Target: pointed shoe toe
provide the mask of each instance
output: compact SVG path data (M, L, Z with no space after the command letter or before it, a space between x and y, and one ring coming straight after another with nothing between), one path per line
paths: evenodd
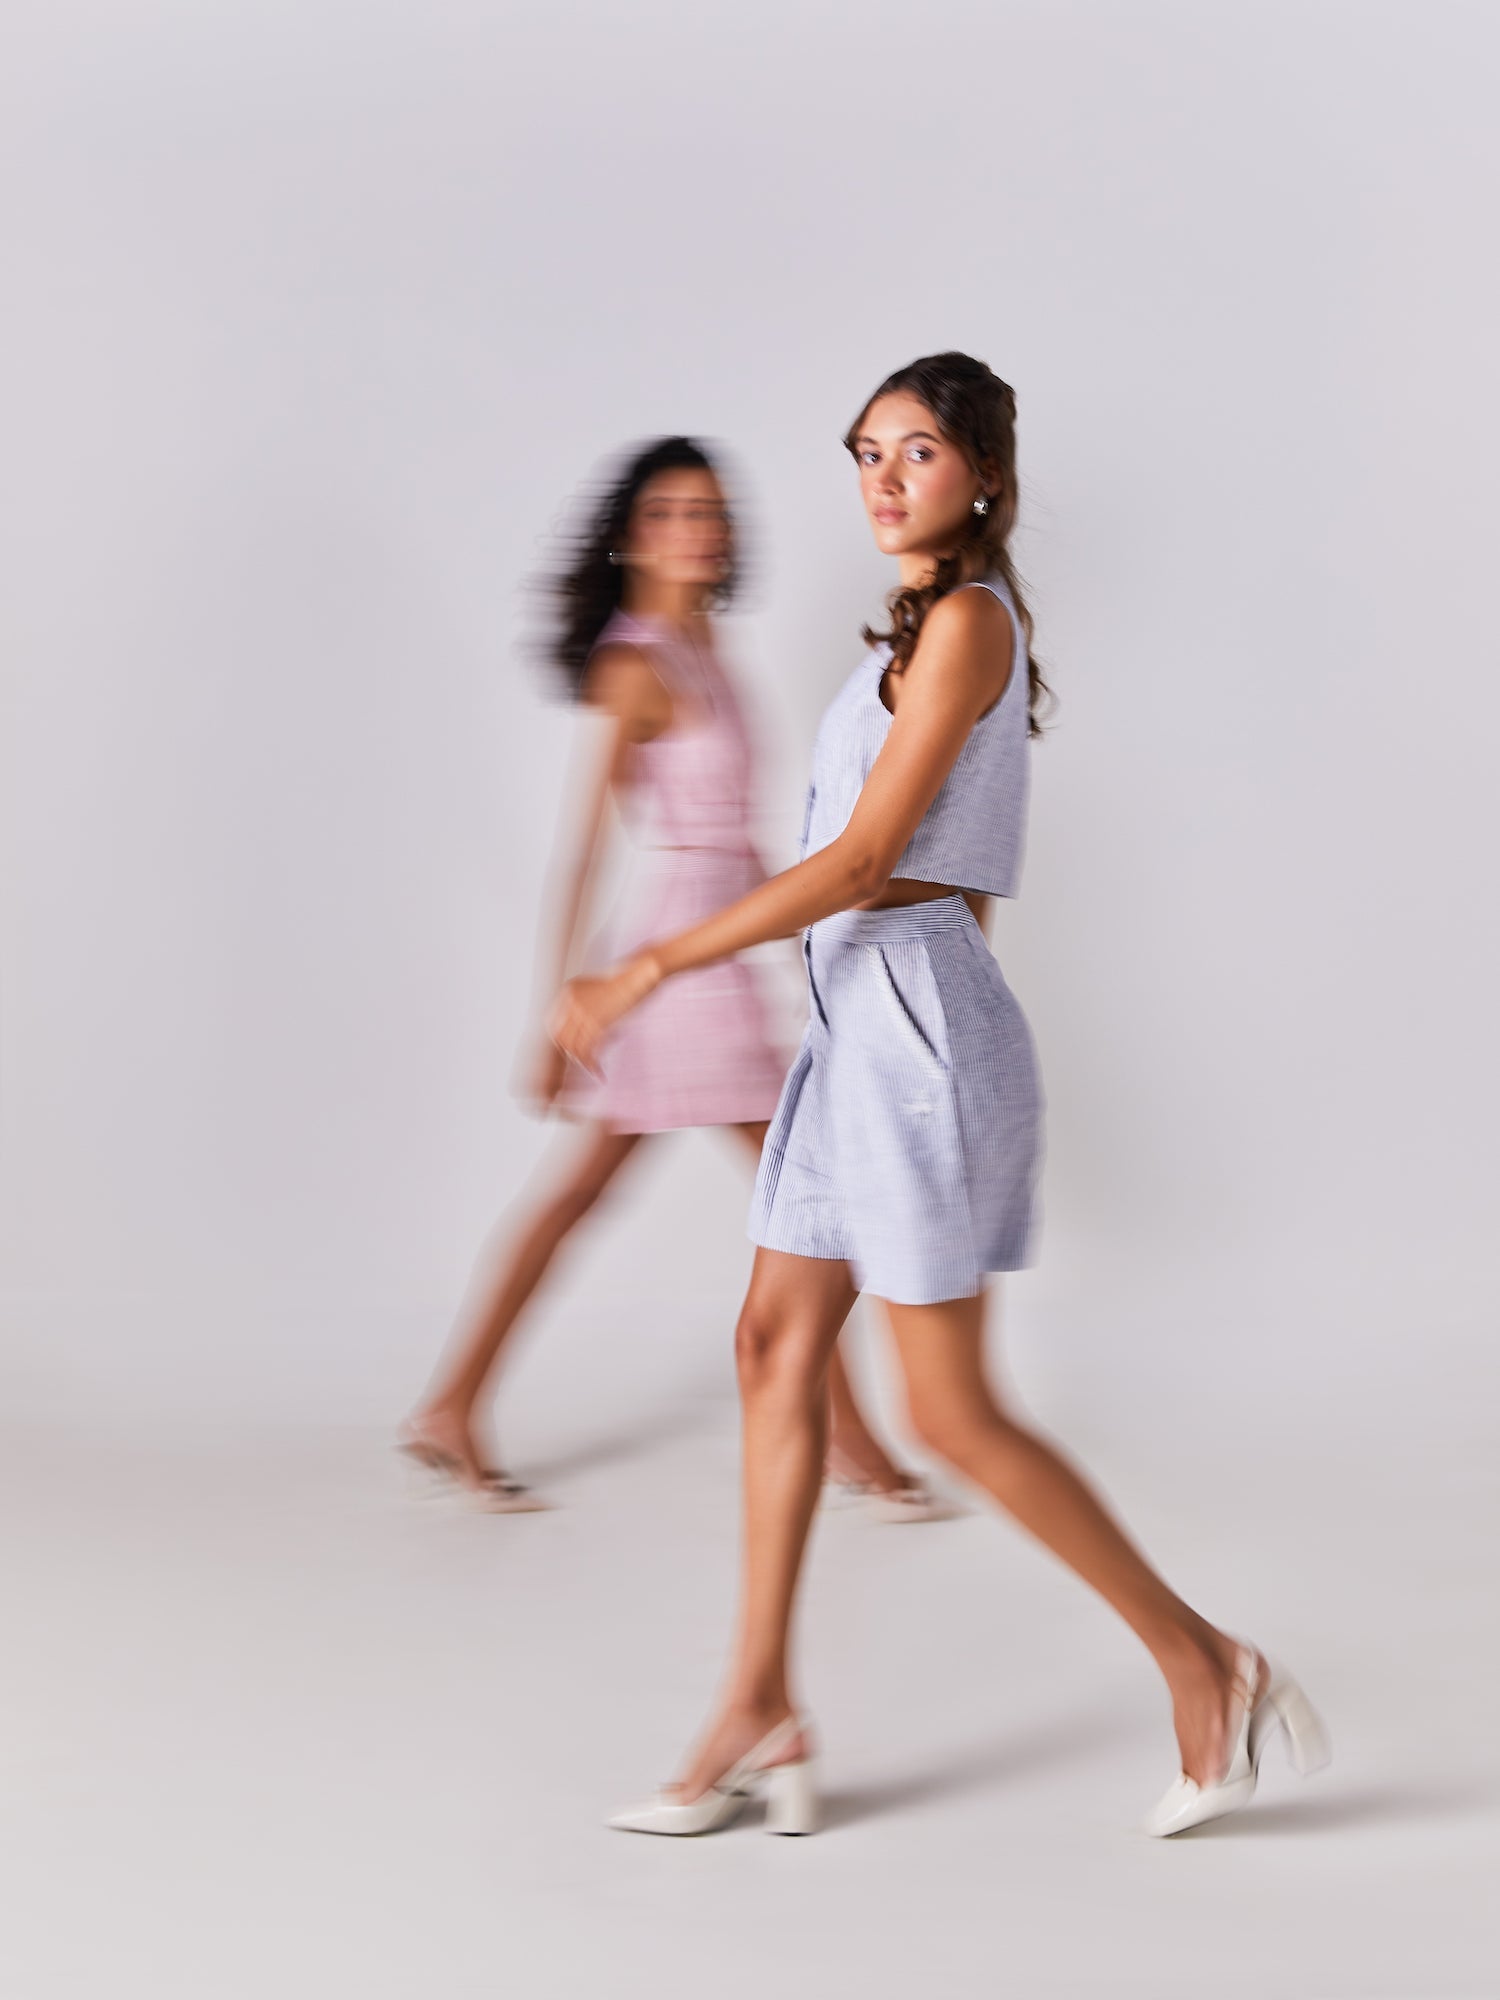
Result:
M1236 1774L1215 1785L1203 1786L1180 1774L1142 1823L1142 1831L1151 1837L1166 1838L1237 1811L1249 1803L1255 1791L1255 1774L1252 1770Z
M1142 1830L1151 1837L1166 1838L1235 1812L1249 1803L1256 1788L1256 1765L1250 1749L1252 1718L1257 1696L1258 1664L1254 1648L1242 1646L1239 1652L1239 1673L1236 1680L1238 1710L1229 1755L1220 1780L1203 1785L1181 1772L1142 1823Z
M682 1803L661 1792L649 1800L623 1809L610 1817L607 1825L616 1830L673 1836L693 1836L719 1830L737 1817L746 1802L744 1795L711 1788L693 1800Z

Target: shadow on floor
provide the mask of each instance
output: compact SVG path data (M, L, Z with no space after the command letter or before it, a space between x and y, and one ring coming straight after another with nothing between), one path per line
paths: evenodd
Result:
M1062 1717L1048 1727L951 1752L945 1758L906 1775L856 1788L842 1788L824 1796L823 1823L831 1828L942 1799L994 1789L1032 1772L1086 1760L1137 1735L1139 1723L1113 1709L1088 1717Z
M582 1440L563 1451L523 1462L526 1482L542 1489L581 1474L647 1456L663 1445L710 1428L719 1412L700 1401L686 1401L667 1407L652 1416L637 1418L613 1431L603 1431Z
M1453 1820L1491 1812L1500 1804L1500 1789L1492 1784L1441 1787L1421 1784L1374 1786L1351 1790L1324 1791L1320 1780L1318 1790L1302 1796L1261 1804L1177 1836L1176 1840L1226 1840L1323 1833Z

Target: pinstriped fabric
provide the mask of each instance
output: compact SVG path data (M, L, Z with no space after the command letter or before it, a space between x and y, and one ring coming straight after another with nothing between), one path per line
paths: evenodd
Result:
M965 901L955 894L920 905L840 913L813 926L803 937L811 1003L809 1027L787 1078L763 1150L750 1221L750 1236L765 1248L847 1261L859 1286L899 1304L926 1304L975 1294L985 1272L1019 1268L1030 1258L1043 1139L1043 1093L1029 1028ZM1000 701L976 723L946 780L893 871L894 876L1006 896L1015 894L1022 856L1028 788L1028 674L1024 632L1007 586L997 577L984 584L1007 605L1016 628L1012 672ZM804 858L843 832L892 722L879 696L889 649L876 646L859 665L825 714L817 735L802 844Z
M1017 1269L1029 1260L1042 1146L1043 1097L1032 1040L1023 1016L962 897L889 909L843 912L812 927L804 936L812 1015L765 1142L750 1219L751 1238L766 1248L848 1261L858 1286L897 1303L922 1304L975 1294L985 1272Z
M975 723L953 767L892 872L897 877L1009 897L1016 894L1023 855L1029 783L1028 682L1026 638L1011 593L1002 579L994 577L968 587L989 589L1008 609L1014 629L1012 671L999 702ZM846 828L863 785L890 732L892 717L879 695L890 652L887 644L871 648L825 713L816 741L801 844L802 859L833 842Z

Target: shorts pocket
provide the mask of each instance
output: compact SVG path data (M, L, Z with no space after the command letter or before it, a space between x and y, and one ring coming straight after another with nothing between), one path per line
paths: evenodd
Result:
M942 1020L942 1010L935 979L924 952L919 947L903 949L898 956L891 947L874 946L874 954L879 970L882 990L890 997L890 1012L908 1045L913 1045L927 1063L946 1075L949 1068L948 1058L938 1039L946 1040Z

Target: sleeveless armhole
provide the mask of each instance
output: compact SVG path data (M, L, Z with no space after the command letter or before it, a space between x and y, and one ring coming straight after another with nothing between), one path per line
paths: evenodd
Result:
M976 725L987 720L998 711L1005 701L1018 677L1026 678L1024 655L1025 639L1018 613L1008 591L987 579L974 579L960 586L958 590L985 589L999 602L1006 614L1012 633L1012 654L1009 675L1000 693L976 719Z
M585 684L589 672L600 654L615 650L634 654L661 690L667 701L668 713L664 723L650 735L634 741L634 747L639 748L658 740L672 730L677 720L678 697L652 659L648 644L622 634L617 634L596 645L589 657L585 673ZM585 705L598 707L598 703L590 703L586 696L580 696Z

